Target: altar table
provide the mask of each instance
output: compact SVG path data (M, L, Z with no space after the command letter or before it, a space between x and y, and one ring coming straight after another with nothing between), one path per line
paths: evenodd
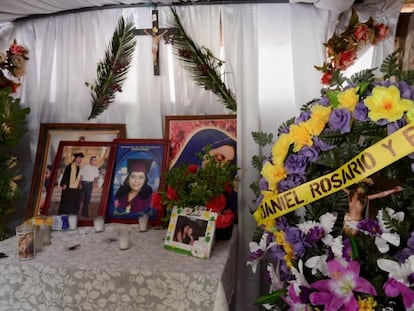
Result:
M42 310L46 311L97 310L104 311L115 310L149 310L153 311L182 310L205 310L228 311L230 302L235 289L235 269L236 265L237 229L233 230L233 235L230 241L215 241L210 259L201 259L163 249L166 230L152 230L140 233L137 225L115 224L107 224L103 233L95 233L93 227L80 227L72 231L52 231L52 244L46 247L32 259L24 261L17 260L17 242L15 236L0 243L0 251L10 256L0 259L0 311ZM119 250L119 241L114 241L117 237L117 230L121 225L131 228L131 247L127 250ZM72 251L67 248L77 244L81 244Z

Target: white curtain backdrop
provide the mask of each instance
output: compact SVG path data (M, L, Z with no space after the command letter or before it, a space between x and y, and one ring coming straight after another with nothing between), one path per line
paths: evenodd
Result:
M85 82L94 82L97 64L104 56L104 51L111 38L119 17L124 16L126 20L133 21L137 28L151 28L151 7L140 8L110 9L39 18L16 23L0 25L0 50L4 51L13 38L30 49L30 58L20 93L23 105L31 108L29 119L29 134L19 148L21 164L25 177L25 191L28 192L33 169L40 123L126 123L128 138L162 138L165 115L224 114L232 113L220 103L215 95L195 85L171 51L171 47L160 42L160 76L153 76L151 45L151 36L139 36L132 66L122 92L104 113L89 122L87 118L91 110L91 98ZM225 61L226 81L237 97L238 137L238 157L241 181L239 191L239 237L237 283L235 310L254 310L253 302L258 297L261 285L259 275L253 275L246 263L249 243L255 226L250 210L254 198L249 186L259 175L251 166L251 157L261 152L252 140L251 131L276 132L281 123L296 115L302 105L319 95L322 86L319 82L321 75L313 66L323 64L324 52L323 43L331 36L338 19L338 12L319 8L312 4L297 3L285 4L196 5L180 6L177 11L188 34L201 46L207 47L217 56L223 55ZM383 57L392 52L395 29L401 2L389 0L377 12L376 19L391 24L391 36L383 43L374 48L369 58L364 60L365 68L382 61ZM167 7L158 7L160 27L164 27L171 10ZM224 40L222 50L220 46L220 17L222 22ZM21 206L19 217L24 214L25 206ZM364 12L364 6L358 5L359 12Z

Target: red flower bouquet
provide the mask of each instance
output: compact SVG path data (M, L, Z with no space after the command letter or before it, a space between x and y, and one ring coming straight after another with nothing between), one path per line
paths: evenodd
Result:
M214 156L209 154L209 148L206 148L206 152L197 154L203 161L202 167L192 164L184 164L176 168L171 169L167 174L165 180L164 188L153 194L152 201L152 205L155 207L165 206L167 210L167 216L174 206L181 207L191 207L202 206L211 211L216 212L218 216L216 224L216 228L225 228L231 226L235 219L235 212L236 206L229 206L230 201L228 198L235 195L234 189L235 185L234 179L237 172L237 167L233 164L229 162L220 162Z

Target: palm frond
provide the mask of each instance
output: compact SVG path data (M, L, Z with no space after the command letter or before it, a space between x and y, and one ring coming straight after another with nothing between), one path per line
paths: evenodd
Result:
M400 77L399 80L401 80L406 81L409 85L414 84L414 70L406 70L408 71L403 71L400 73Z
M177 30L173 40L173 48L179 60L183 63L185 68L189 72L196 83L201 86L217 95L222 103L229 109L236 112L237 106L236 98L234 94L226 85L223 80L219 71L224 62L213 55L211 51L207 48L198 46L186 32L175 9L171 8L172 15L169 18L170 27L178 29Z
M133 53L135 49L135 41L134 26L132 22L125 23L123 17L121 17L115 30L111 42L105 52L105 57L103 61L98 64L97 71L97 79L93 85L89 87L92 98L92 110L87 120L94 118L106 110L113 101L116 93L122 91L122 84L126 78L127 73L131 62ZM90 86L87 82L86 86Z
M378 68L372 68L370 69L366 69L352 75L350 79L353 84L358 85L356 84L367 83L372 83L375 79L374 71Z

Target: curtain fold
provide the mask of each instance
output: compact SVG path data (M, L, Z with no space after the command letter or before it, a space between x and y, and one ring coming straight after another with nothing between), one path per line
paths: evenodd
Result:
M33 169L40 123L126 123L128 138L162 138L165 115L226 114L230 113L215 95L197 86L174 54L170 46L160 41L160 76L153 76L151 36L138 36L133 61L121 93L117 93L115 100L106 111L93 120L87 121L91 108L91 97L85 82L93 83L96 78L96 68L111 38L120 16L134 23L137 28L151 28L151 7L108 9L34 19L0 26L0 33L5 34L0 43L1 50L5 50L13 37L30 49L28 66L19 95L22 99L22 105L30 107L28 140L21 148L22 169L28 186ZM301 106L315 97L319 97L321 73L312 67L323 64L325 53L323 43L331 36L337 22L338 14L329 10L320 9L310 4L285 4L194 5L177 7L177 12L185 29L195 42L210 49L215 56L222 57L225 62L225 78L228 85L235 92L238 104L238 166L240 166L237 286L234 310L254 310L253 303L258 296L262 282L259 275L254 275L246 264L251 238L256 225L249 211L253 206L254 195L249 186L260 175L251 165L252 156L260 153L269 154L269 147L261 151L253 140L251 133L255 131L271 132L276 135L278 127L288 119L297 115ZM369 60L369 64L378 64L376 59L392 51L391 36L386 43L376 46ZM386 20L396 27L397 8L390 0L389 5L384 6L376 19L382 14L386 14ZM167 18L170 14L170 7L159 7L160 28L168 26ZM220 46L220 18L223 31L223 46ZM22 206L18 216L21 221L26 206Z

